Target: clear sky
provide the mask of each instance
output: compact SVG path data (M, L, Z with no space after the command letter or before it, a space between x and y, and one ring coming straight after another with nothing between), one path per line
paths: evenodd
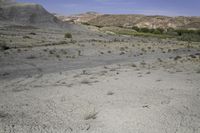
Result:
M37 3L42 5L49 11L55 13L59 13L65 15L73 14L82 13L90 11L95 11L100 13L115 14L137 14L154 15L158 15L179 16L200 16L200 0L16 0L19 2Z

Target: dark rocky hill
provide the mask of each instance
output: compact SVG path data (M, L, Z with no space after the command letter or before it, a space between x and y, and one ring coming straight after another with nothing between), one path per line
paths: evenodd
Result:
M7 21L14 22L22 24L35 25L42 25L46 26L53 25L61 25L64 23L59 20L53 15L43 8L41 5L29 3L18 3L13 0L0 0L0 20L3 21Z

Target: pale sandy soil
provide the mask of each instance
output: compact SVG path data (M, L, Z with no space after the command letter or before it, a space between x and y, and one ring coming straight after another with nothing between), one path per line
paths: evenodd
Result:
M190 66L190 62L184 64L180 63L176 64L173 69L160 67L157 63L142 66L138 64L136 68L129 64L115 65L101 67L97 67L90 69L81 69L74 71L68 71L60 73L54 73L42 75L36 75L32 77L23 77L10 80L1 80L1 91L0 95L1 101L1 110L0 114L1 118L0 128L0 132L32 132L36 133L41 132L78 132L101 133L124 133L135 132L158 133L196 133L200 132L200 81L200 74L196 73L196 68Z
M116 36L98 35L91 36L91 33L85 34L74 33L74 39L77 42L69 42L66 44L51 46L43 46L41 42L37 40L37 36L31 36L30 40L21 41L20 38L25 34L23 30L19 32L24 34L11 37L9 31L2 30L4 34L3 38L13 39L21 45L15 48L0 52L0 133L200 133L200 64L199 43L192 43L190 47L186 42L178 42L174 40L162 40L145 38ZM49 41L48 37L53 37L52 33L45 34L37 30L38 37L41 33ZM63 32L58 31L58 34L54 36L58 42L63 36ZM27 42L29 45L31 40L32 43L31 47L25 47ZM33 46L36 42L37 47ZM50 42L54 42L53 38ZM16 43L11 43L12 46Z

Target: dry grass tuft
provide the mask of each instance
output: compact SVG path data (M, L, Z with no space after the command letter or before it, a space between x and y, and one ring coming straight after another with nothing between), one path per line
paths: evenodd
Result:
M113 95L115 93L111 91L110 91L106 93L108 94L106 95Z
M200 74L200 69L197 69L196 73Z
M98 118L97 117L98 111L97 113L95 110L91 112L89 112L84 116L84 120L89 120Z

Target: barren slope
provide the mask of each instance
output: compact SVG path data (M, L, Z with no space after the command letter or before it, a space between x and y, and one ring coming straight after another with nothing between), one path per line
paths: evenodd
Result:
M76 14L77 15L64 16L56 14L55 15L57 18L61 20L66 22L79 23L86 23L91 20L96 18L101 15L101 14L94 12L86 12L88 13Z
M200 29L200 17L176 17L158 16L153 16L135 15L102 15L89 21L88 23L92 25L103 26L112 26L127 27L131 27L136 26L140 27L153 28L165 28L163 29L170 28L188 28L188 29L192 28L196 29Z
M5 1L7 2L1 1L0 10L0 20L10 22L23 24L28 25L35 25L50 26L61 25L62 23L61 21L57 19L54 15L51 14L42 7L41 5L29 3L17 3L13 1Z

